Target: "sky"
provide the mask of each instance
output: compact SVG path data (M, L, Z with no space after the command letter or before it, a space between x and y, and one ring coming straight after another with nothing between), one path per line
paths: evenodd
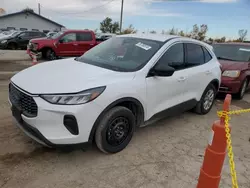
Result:
M124 0L123 28L127 27L131 24L140 32L146 32L154 30L160 33L163 30L167 31L173 27L184 32L190 32L194 24L208 24L208 37L219 38L224 36L228 39L238 38L238 29L248 29L248 35L247 37L250 41L250 0ZM12 13L27 7L33 8L38 13L38 2L41 6L41 15L42 15L59 23L70 29L98 29L101 21L107 17L111 17L115 21L120 21L121 2L122 0L43 0L0 0L1 2L0 8L4 8L7 13Z

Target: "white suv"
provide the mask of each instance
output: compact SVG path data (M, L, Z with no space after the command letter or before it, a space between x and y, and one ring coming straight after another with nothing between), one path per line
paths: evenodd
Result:
M9 98L13 115L17 121L17 125L29 136L38 142L50 147L70 145L81 145L95 141L100 150L107 153L117 153L126 147L130 141L136 128L147 124L151 120L164 112L169 115L176 111L179 113L191 109L200 114L207 114L212 107L214 99L220 84L221 74L220 66L210 46L202 42L183 37L163 35L143 35L134 34L114 37L93 48L80 57L42 63L24 70L12 77L9 87Z

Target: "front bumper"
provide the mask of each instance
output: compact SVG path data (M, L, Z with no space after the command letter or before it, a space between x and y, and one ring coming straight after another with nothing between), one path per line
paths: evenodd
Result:
M237 80L230 78L223 78L222 76L221 86L220 84L219 92L224 93L229 93L234 94L239 92L241 85L241 81L236 79Z
M7 49L7 42L5 43L1 43L0 41L0 49Z
M53 147L57 147L69 145L81 146L81 147L90 141L90 133L95 122L101 112L99 110L98 105L93 102L88 103L83 105L54 105L47 102L38 96L33 97L38 107L37 116L31 118L24 115L20 113L20 118L17 117L16 113L13 111L13 115L17 122L17 126L28 136L34 140L46 146ZM69 115L74 116L77 122L78 130L78 134L73 134L65 125L64 118ZM13 109L14 105L10 102Z

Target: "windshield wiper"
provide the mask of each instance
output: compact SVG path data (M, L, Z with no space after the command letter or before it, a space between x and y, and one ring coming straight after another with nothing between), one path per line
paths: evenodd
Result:
M217 57L217 59L224 60L235 61L237 61L229 58L221 57Z

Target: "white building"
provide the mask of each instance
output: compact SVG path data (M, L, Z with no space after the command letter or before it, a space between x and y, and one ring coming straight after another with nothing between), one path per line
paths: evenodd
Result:
M0 29L7 29L28 30L37 30L45 32L52 31L60 31L64 26L49 19L42 16L31 11L22 11L18 12L0 16Z

